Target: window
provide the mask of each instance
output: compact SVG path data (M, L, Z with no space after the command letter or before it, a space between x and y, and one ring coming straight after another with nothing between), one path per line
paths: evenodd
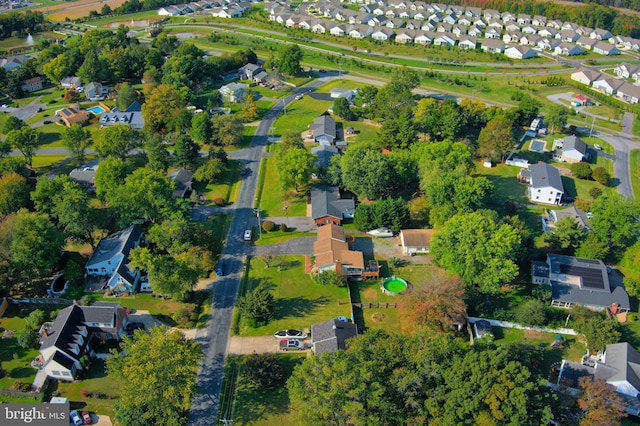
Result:
M71 373L67 371L63 371L62 374L63 376L70 377L71 375Z
M61 372L56 370L53 370L52 373L55 376L61 376Z

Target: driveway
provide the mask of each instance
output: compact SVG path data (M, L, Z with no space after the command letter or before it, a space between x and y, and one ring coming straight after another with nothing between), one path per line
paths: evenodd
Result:
M279 347L279 340L271 336L245 337L233 336L230 339L227 353L229 356L238 355L243 355L255 353L276 353L280 352ZM310 343L310 341L305 341L305 343ZM309 350L299 352L309 352Z
M593 135L599 137L611 145L616 151L615 159L613 163L614 169L614 176L617 181L617 188L618 192L627 197L631 197L634 195L631 185L631 180L629 160L629 151L640 148L640 144L637 143L625 137L619 136L615 136L594 131Z
M140 322L144 324L146 331L154 327L158 326L167 325L154 318L148 311L144 310L133 310L128 314L128 318L129 322Z
M296 216L290 217L286 216L282 217L267 217L266 219L270 220L277 224L281 224L282 223L286 224L289 229L293 229L300 232L317 232L317 226L312 218L304 216Z
M26 122L30 118L37 114L39 109L43 110L46 109L46 104L41 104L33 103L21 108L8 107L2 110L4 110L11 113L12 115L21 120Z

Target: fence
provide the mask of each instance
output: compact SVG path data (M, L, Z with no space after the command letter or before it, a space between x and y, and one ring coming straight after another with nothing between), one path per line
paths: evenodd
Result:
M397 308L397 304L395 303L352 303L352 307L356 307L361 309L374 308Z
M59 298L19 298L15 299L10 299L11 304L35 304L66 305L70 305L74 302L71 300Z
M489 322L492 326L507 328L513 328L517 329L559 334L571 335L575 336L579 334L579 333L572 329L564 328L537 327L533 326L533 327L522 326L522 325L510 322L491 319L473 317L469 317L468 320L470 324L472 324L479 320L485 320Z

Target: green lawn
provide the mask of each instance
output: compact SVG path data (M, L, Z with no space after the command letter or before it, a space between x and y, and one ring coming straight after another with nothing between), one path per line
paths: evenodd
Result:
M306 96L286 107L286 113L280 115L273 125L273 134L277 136L281 136L283 132L288 131L302 132L306 130L309 124L317 117L323 114L331 105L332 101L323 101L314 99L308 96Z
M56 165L68 157L64 154L42 154L38 155L33 155L33 168L38 169L42 169L47 170Z
M277 230L278 231L274 231L268 232L262 231L262 236L254 242L254 245L259 246L264 245L268 245L281 243L289 240L293 238L311 236L311 234L304 232L300 232L293 230L288 230L284 232ZM276 224L277 227L280 224Z
M589 193L590 190L594 188L598 188L602 190L604 194L612 194L615 192L615 188L604 186L599 183L594 181L578 179L568 176L562 176L562 181L566 196L574 198L578 197L584 200L592 201L593 199Z
M264 262L255 258L248 260L246 271L247 276L243 283L243 289L250 291L262 282L267 282L275 299L274 319L265 326L254 328L250 328L244 319L240 318L239 329L239 334L245 336L258 336L271 335L279 330L290 328L310 329L312 324L324 321L340 315L350 316L347 289L318 284L304 270L305 261L304 256L282 256L283 266L279 269L273 262L270 268L265 268Z
M234 203L236 201L240 185L240 171L243 164L236 160L229 160L228 172L217 182L204 184L199 182L194 185L194 190L201 194L205 195L208 203L212 203L217 198L222 198L228 204Z
M284 208L286 202L289 206L287 211L289 216L306 216L306 195L302 191L297 193L293 190L282 190L279 183L279 174L275 164L275 159L273 158L266 158L262 161L260 174L264 174L264 182L259 185L259 209L265 213L261 217L271 216L276 217L283 216L285 211Z

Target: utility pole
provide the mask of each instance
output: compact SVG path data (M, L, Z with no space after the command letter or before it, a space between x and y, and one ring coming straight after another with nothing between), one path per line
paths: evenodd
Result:
M260 209L258 208L259 209L254 209L254 211L256 214L258 221L259 235L260 240L261 238L261 231L260 214Z

